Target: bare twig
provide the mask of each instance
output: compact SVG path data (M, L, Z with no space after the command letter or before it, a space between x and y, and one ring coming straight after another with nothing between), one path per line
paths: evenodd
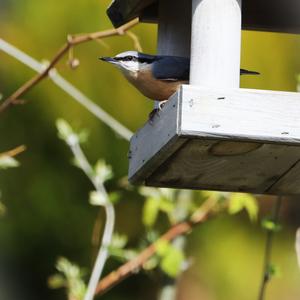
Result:
M9 107L17 102L20 97L21 97L41 81L49 75L49 73L54 67L71 48L75 46L86 42L108 37L119 35L124 35L125 32L136 25L138 23L138 19L135 19L130 22L116 29L111 29L99 32L74 36L69 35L67 42L63 45L50 62L48 66L42 71L37 75L32 78L23 85L5 100L1 103L0 108L0 113L4 111Z
M274 230L267 230L267 236L265 249L264 264L263 276L259 293L259 297L258 298L259 300L263 300L264 298L266 287L271 278L272 274L270 273L271 261L272 248L273 244ZM282 196L278 196L275 201L274 209L272 218L272 222L273 222L275 226L277 225L279 216L279 212L281 205L282 200Z
M156 253L156 248L157 242L152 244L144 250L134 259L129 261L116 270L109 274L101 280L98 284L96 291L97 296L103 294L126 278L135 273L142 268L145 263ZM182 235L188 234L194 227L204 222L215 214L214 209L216 205L216 201L213 199L208 199L201 207L199 210L200 213L192 218L188 221L182 222L175 225L170 228L166 233L161 236L159 240L171 241L178 237Z
M8 156L12 157L16 156L21 153L25 151L26 150L26 146L25 145L21 145L11 150L1 153L0 152L0 157L3 156Z
M95 177L93 169L82 150L80 146L78 138L74 135L71 135L66 141L70 147L73 154L79 166L93 184L97 192L101 194L104 200L102 204L105 210L106 218L105 225L100 247L98 253L93 269L87 288L84 298L84 300L93 300L98 281L101 276L104 266L108 256L108 247L110 244L112 239L115 222L115 211L113 206L109 199L109 197L103 182Z
M48 74L51 80L59 87L72 97L80 104L85 107L85 108L108 126L124 139L129 140L133 133L129 130L92 101L73 85L62 77L54 68ZM37 72L41 73L45 69L44 65L40 63L28 55L5 41L0 38L0 49L9 55L13 57Z

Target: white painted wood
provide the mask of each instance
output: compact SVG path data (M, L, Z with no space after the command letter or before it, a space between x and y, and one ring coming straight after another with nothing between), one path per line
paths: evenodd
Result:
M212 138L234 140L245 140L269 142L278 142L286 144L295 144L300 145L300 93L282 92L256 90L238 89L212 89L184 85L182 88L182 98L181 133L184 135L192 135L207 138Z
M217 87L238 88L240 77L239 71L240 67L241 28L241 0L192 0L192 26L191 59L191 64L190 83L194 85L198 85L210 87Z
M179 140L177 132L178 132L178 98L176 94L176 97L171 98L161 111L155 117L152 124L148 121L131 139L130 143L129 158L129 182L141 183L164 161L179 147L184 143L184 139Z

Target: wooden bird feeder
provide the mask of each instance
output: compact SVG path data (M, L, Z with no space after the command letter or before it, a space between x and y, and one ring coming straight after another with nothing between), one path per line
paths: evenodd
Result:
M138 16L144 22L158 22L158 54L185 56L191 58L190 85L183 85L179 91L172 96L152 124L147 123L131 138L130 153L129 179L133 183L144 183L150 186L248 192L276 194L300 194L300 93L295 93L245 89L239 89L240 48L241 44L241 29L300 33L300 0L243 0L202 0L114 0L107 12L115 26L119 26Z

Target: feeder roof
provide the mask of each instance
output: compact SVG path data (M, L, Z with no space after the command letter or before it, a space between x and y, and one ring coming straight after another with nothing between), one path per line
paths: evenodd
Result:
M268 31L279 32L300 33L300 0L243 0L243 29L250 30ZM107 11L108 16L115 27L120 26L133 19L139 17L141 21L150 22L158 22L158 0L114 0Z

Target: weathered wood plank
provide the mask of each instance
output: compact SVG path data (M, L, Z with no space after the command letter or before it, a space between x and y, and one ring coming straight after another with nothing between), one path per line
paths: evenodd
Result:
M256 90L238 89L208 89L185 85L182 88L182 98L181 135L196 136L207 138L214 138L234 140L242 140L261 141L265 143L270 143L274 142L288 144L300 144L300 93L294 93Z
M138 132L138 136L133 138L131 144L130 177L132 182L145 182L152 186L250 192L257 193L284 194L300 194L300 94L296 93L238 89L223 89L219 90L187 86L182 86L181 90L175 94L155 120L153 125L148 124Z
M129 154L129 181L135 183L141 183L164 161L185 142L185 138L179 139L178 134L178 97L172 97L161 112L154 118L153 123L148 122L131 138Z
M259 193L270 193L269 187L273 185L300 157L300 147L292 146L269 144L264 144L252 151L238 155L232 155L216 156L211 153L211 149L219 142L215 140L191 139L187 143L182 146L178 151L169 158L146 180L146 184L154 186L161 186L179 188L184 188L214 190L233 191ZM240 147L241 143L235 141L236 147Z
M135 18L141 15L142 11L147 7L156 2L156 0L114 0L111 4L107 10L107 14L115 27L118 27Z
M281 32L300 33L300 20L299 16L300 12L300 4L299 0L243 0L243 29L250 30ZM132 5L130 1L133 0L115 0L108 10L108 14L112 22L115 26L119 26L138 16L142 16L142 20L145 21L157 22L158 16L158 1L156 0L151 1L150 9L148 13L148 0L136 0L133 2L140 3L141 6ZM184 0L188 2L192 0Z
M299 195L300 193L300 147L299 149L299 154L298 159L294 165L286 172L282 175L280 179L268 189L268 192L273 194L292 195Z

